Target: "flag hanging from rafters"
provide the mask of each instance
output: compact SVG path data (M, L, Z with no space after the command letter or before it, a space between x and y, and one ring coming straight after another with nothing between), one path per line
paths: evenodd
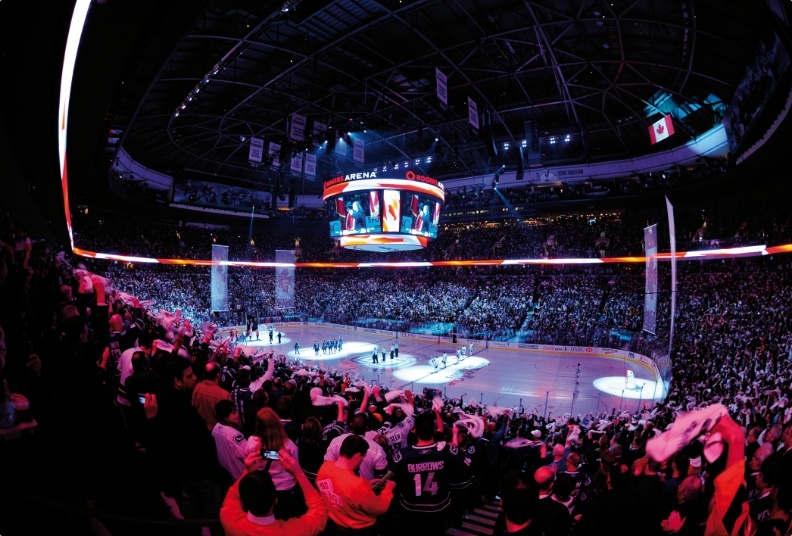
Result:
M671 115L666 115L649 127L649 131L651 144L654 144L663 140L674 134L674 130Z

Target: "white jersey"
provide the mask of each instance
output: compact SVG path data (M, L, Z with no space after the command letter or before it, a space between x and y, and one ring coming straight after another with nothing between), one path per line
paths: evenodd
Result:
M235 481L244 473L244 465L243 461L247 454L246 450L247 444L247 440L241 432L235 428L218 423L212 429L212 435L215 441L218 460L220 464L231 476Z
M118 360L117 365L120 374L119 381L119 390L117 396L117 403L124 406L132 406L126 395L125 384L126 380L133 374L132 363L132 357L135 352L142 350L137 347L132 347L122 352Z
M415 421L414 417L407 417L398 423L392 425L386 422L384 426L379 429L377 433L385 436L394 451L398 451L407 446L408 442L408 436L410 431L414 426Z
M387 455L382 447L372 439L364 436L369 446L369 448L360 466L359 471L360 477L366 480L372 480L378 478L377 472L382 473L387 469L388 465ZM324 460L334 460L338 459L341 445L344 439L353 434L347 433L334 438L330 443L325 454Z

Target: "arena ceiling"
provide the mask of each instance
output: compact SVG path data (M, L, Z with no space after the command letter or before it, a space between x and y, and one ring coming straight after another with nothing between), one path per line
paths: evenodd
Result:
M103 37L86 36L93 52L81 51L77 71L79 85L108 83L102 115L102 141L119 137L103 149L105 170L111 160L107 157L120 146L141 164L179 180L196 179L265 190L290 177L289 158L304 148L317 154L317 179L301 181L301 193L318 194L323 177L406 163L442 180L493 173L503 165L515 170L521 145L526 166L545 166L632 158L686 143L719 124L755 52L765 5L745 1L695 0L573 1L455 0L383 1L365 0L263 2L218 0L156 3L127 20L114 1L98 4L90 22L102 27ZM351 149L344 156L322 144L329 135L312 136L315 122L329 126L336 137L365 140L365 163L354 162ZM91 55L100 45L118 48L116 74L108 81ZM675 119L675 135L652 147L647 127L667 113ZM307 117L306 138L297 142L289 139L292 113ZM264 139L264 162L251 164L249 157L250 138ZM267 165L268 142L282 144L281 166ZM448 105L437 98L436 69L447 76ZM468 98L476 102L480 119L478 132L469 122Z

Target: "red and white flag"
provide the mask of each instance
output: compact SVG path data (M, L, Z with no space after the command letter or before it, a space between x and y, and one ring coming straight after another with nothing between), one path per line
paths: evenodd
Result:
M654 144L663 140L674 134L674 130L671 115L666 115L649 127L649 131L651 144Z

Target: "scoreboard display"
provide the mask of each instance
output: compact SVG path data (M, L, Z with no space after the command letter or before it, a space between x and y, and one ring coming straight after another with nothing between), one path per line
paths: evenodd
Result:
M436 238L440 213L445 197L443 186L436 179L408 171L403 176L391 177L378 177L378 173L374 171L341 176L325 181L323 197L330 217L329 228L330 236L339 241L339 245L346 248L383 252L425 248L429 240Z
M401 220L401 232L408 234L416 234L428 236L431 238L437 238L437 228L439 221L440 210L442 203L436 199L426 195L422 195L407 191L403 191L402 194L401 204L403 208Z

